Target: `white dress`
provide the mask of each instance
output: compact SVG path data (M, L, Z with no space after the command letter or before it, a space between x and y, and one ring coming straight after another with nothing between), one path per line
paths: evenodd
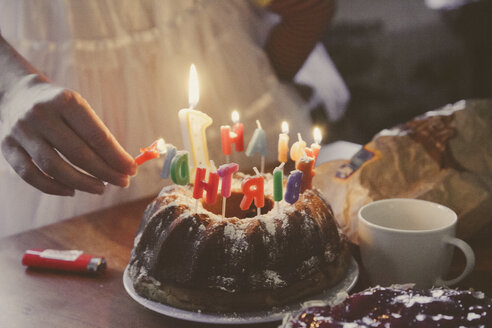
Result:
M190 64L196 64L200 85L200 100L197 108L210 116L215 122L206 130L210 156L218 166L224 162L220 141L220 125L231 124L231 110L237 109L245 126L245 147L256 127L255 120L259 119L267 132L269 151L267 161L275 161L277 154L276 150L281 120L286 120L290 123L291 141L300 131L309 144L312 140L312 128L308 105L299 98L290 85L279 82L272 70L262 47L271 19L265 19L265 14L246 0L154 0L0 0L0 29L2 34L17 50L56 84L76 90L85 97L120 143L131 155L138 155L140 147L147 146L160 136L181 149L182 143L178 117L178 110L187 106L187 83ZM163 159L148 161L140 167L129 188L122 189L110 185L103 196L77 192L73 198L46 195L22 181L1 156L0 163L0 236L6 235L47 224L126 201L156 194L168 181L159 178ZM319 92L330 104L332 118L340 117L348 97L345 86L328 58L317 47L318 54L311 63L316 67L321 57L323 75L319 80L324 91ZM239 163L241 171L249 172L259 161L258 157L247 158L243 153L233 154L231 160ZM309 68L298 76L304 82L310 79Z

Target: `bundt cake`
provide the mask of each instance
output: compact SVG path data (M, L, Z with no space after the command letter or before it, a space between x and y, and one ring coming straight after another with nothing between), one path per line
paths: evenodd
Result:
M192 186L173 185L164 188L156 199L148 205L136 236L130 260L128 271L136 292L146 298L179 308L215 312L238 312L269 309L273 307L303 299L335 284L344 277L349 260L348 246L344 237L340 235L330 207L317 190L306 190L295 204L281 203L280 208L274 207L272 192L268 187L271 183L271 174L265 184L265 206L261 209L264 214L258 215L254 204L248 211L241 211L239 205L242 195L238 190L240 175L235 177L231 196L227 200L226 216L221 215L222 201L221 196L213 206L192 199Z
M284 321L282 328L316 327L321 328L348 327L374 327L397 328L403 327L424 328L445 327L453 328L460 327L467 328L492 327L492 301L481 292L473 291L464 291L442 288L436 288L428 290L417 290L409 286L400 286L382 287L378 286L349 296L342 302L331 307L327 306L312 304L293 317L287 316Z

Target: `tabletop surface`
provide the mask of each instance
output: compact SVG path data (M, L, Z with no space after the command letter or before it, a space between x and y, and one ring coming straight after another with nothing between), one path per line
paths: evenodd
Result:
M170 318L147 309L137 303L126 293L122 281L123 272L128 262L133 242L143 211L151 199L147 198L78 217L58 223L5 238L0 241L0 307L3 311L0 315L0 327L7 327L145 327L149 328L156 327L209 327L210 325L201 324ZM51 249L75 249L82 250L86 253L104 256L108 263L108 270L100 276L90 276L50 271L36 270L22 266L21 260L25 250L30 248ZM471 288L484 291L488 296L492 296L492 246L491 229L487 229L469 242L476 254L476 266L472 274L459 284L459 288ZM456 275L464 265L463 256L456 252L450 276ZM358 291L370 286L361 266L361 274L358 282L353 291ZM277 327L279 322L255 325L253 327ZM357 246L351 246L354 256L359 262L359 254Z

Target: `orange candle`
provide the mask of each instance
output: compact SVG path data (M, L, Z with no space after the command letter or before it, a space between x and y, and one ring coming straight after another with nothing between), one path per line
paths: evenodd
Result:
M135 157L135 162L139 165L140 165L147 161L152 159L157 158L162 154L166 152L166 148L164 140L161 138L152 143L150 146L146 147L140 148L140 153L139 155Z

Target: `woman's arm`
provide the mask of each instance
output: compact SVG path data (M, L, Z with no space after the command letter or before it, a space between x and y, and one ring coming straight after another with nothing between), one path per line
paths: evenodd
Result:
M75 189L93 193L104 193L104 181L120 186L128 186L129 176L136 173L136 166L134 160L118 143L87 102L79 94L74 91L54 86L7 43L0 34L0 99L1 149L5 158L21 178L33 186L46 193L58 195L73 195ZM77 169L74 165L84 171Z
M318 41L320 40L330 24L336 8L335 0L273 0L268 3L266 8L281 16L281 21L277 25L273 27L267 40L265 49L276 72L280 79L291 80L300 69Z

